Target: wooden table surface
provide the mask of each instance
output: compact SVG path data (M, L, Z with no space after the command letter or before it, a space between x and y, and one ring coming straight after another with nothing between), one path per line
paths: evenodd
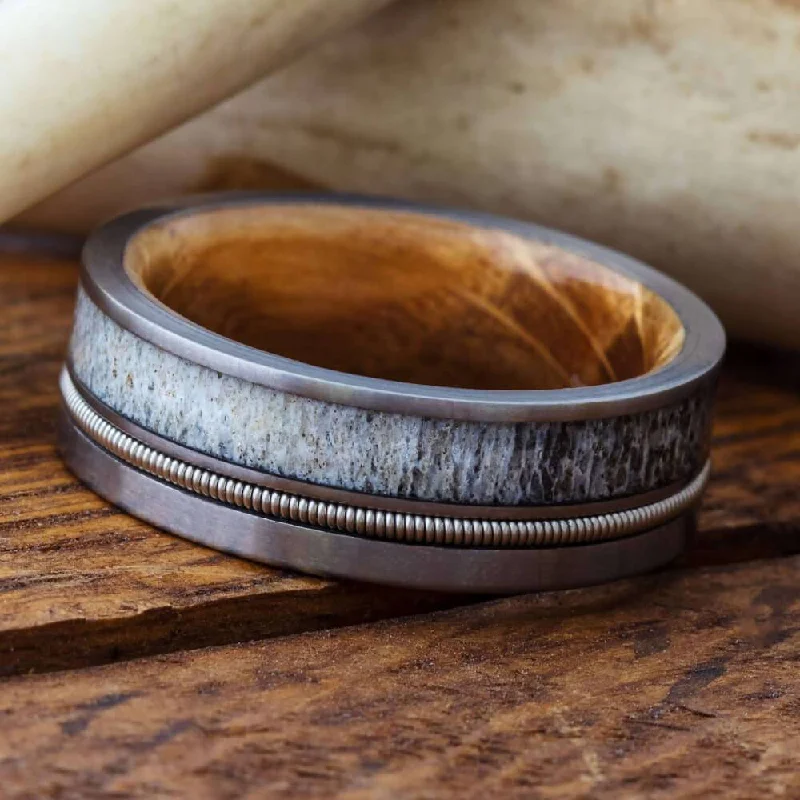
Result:
M5 252L0 264L0 798L231 797L463 798L510 797L800 797L800 356L741 346L732 346L721 384L714 444L715 473L703 505L697 539L682 561L659 573L596 588L490 601L318 580L250 564L168 536L115 510L82 487L61 465L54 447L57 375L68 335L76 278L74 261Z

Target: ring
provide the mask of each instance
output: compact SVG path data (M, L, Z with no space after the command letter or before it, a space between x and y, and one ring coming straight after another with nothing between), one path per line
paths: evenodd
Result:
M418 588L481 593L507 593L588 585L650 570L676 557L684 549L710 468L708 458L714 388L725 345L724 331L712 310L680 284L627 256L547 228L490 215L350 196L279 196L245 193L206 197L127 213L98 229L86 243L71 341L61 380L60 448L67 465L87 485L118 506L170 532L235 555L315 574Z

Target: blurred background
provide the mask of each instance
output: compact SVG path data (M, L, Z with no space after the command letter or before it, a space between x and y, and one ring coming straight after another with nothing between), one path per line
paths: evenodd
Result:
M187 192L233 189L330 189L396 196L503 213L571 231L633 254L680 279L712 304L733 336L793 348L800 346L800 236L796 233L800 170L800 6L779 0L611 0L597 5L573 0L434 0L297 2L289 14L271 12L265 34L247 15L276 5L262 0L219 7L204 2L167 25L155 2L140 10L128 3L104 9L93 0L48 22L18 15L16 30L40 37L57 54L53 66L31 77L30 57L17 69L30 86L60 87L61 114L51 113L47 138L40 135L29 102L18 115L28 134L21 147L5 127L6 154L26 153L28 187L32 162L38 166L41 199L28 192L26 210L8 208L12 227L83 234L100 220L128 207ZM71 159L68 186L60 190L54 164ZM131 53L135 33L153 44L153 53ZM152 136L152 140L101 167L103 158ZM0 7L0 37L11 37L10 10ZM0 99L0 118L15 118L14 98ZM72 68L79 85L73 94L62 91ZM196 117L161 136L163 128L195 113ZM79 46L61 41L77 25ZM158 95L167 75L172 92Z

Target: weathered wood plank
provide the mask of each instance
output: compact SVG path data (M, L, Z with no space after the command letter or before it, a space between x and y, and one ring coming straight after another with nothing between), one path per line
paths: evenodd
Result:
M800 556L730 566L677 570L588 590L523 597L404 620L171 655L80 671L9 679L0 689L0 782L5 797L259 797L592 798L649 797L663 798L800 796L800 679L797 674L800 641Z
M0 257L0 558L0 674L68 668L151 654L324 628L450 606L466 599L326 582L275 571L230 558L171 537L118 512L79 485L62 466L54 450L54 421L57 402L56 379L69 328L76 274L72 263L14 255ZM716 472L701 520L702 533L687 563L704 564L799 552L796 524L800 516L800 387L798 359L743 351L736 354L723 379L715 450Z

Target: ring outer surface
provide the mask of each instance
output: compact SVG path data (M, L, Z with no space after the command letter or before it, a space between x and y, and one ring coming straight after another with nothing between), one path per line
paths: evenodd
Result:
M264 476L265 481L343 501L356 499L371 508L486 519L566 519L639 507L657 498L665 498L696 480L707 459L711 404L717 371L724 351L724 333L714 314L688 290L652 269L605 248L534 225L471 212L454 212L402 202L338 196L277 196L246 193L205 198L127 214L101 228L86 245L81 285L87 303L127 334L183 361L274 393L400 419L424 418L429 424L507 426L548 424L566 426L660 412L686 404L685 418L695 420L690 452L671 474L649 485L626 486L594 496L523 496L500 502L491 490L456 497L421 491L399 492L396 485L366 489L356 481L334 481L273 471L258 463L236 462L152 427L85 384L71 352L68 362L76 384L91 406L155 444L179 450L200 464L223 464L236 473ZM331 203L440 215L470 224L499 228L569 249L643 283L672 305L687 331L684 347L670 364L645 376L606 385L565 390L492 392L406 384L343 374L259 351L208 331L175 314L138 288L122 267L126 244L139 230L168 216L263 203ZM691 507L654 529L600 542L524 548L454 547L371 539L259 515L187 492L121 461L80 430L65 407L60 426L62 451L68 465L83 481L112 502L166 530L236 555L312 573L418 588L496 593L562 588L596 583L652 569L674 558L684 547L693 523Z

